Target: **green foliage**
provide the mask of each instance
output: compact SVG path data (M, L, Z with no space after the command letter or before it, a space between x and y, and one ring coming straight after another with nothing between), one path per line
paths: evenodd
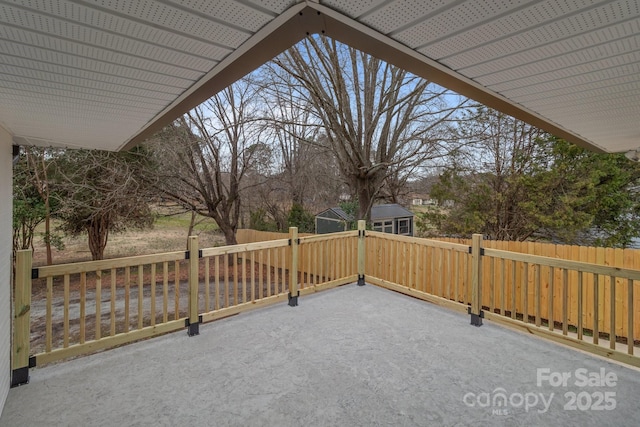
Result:
M288 223L289 227L298 227L298 231L302 233L315 233L315 218L313 214L305 210L301 204L297 203L293 203L290 211L288 217Z
M357 230L357 221L355 220L357 217L359 209L359 203L358 199L348 201L344 201L339 203L339 207L350 217L355 219L353 220L348 223L346 229L349 230Z
M640 182L640 165L629 161L623 154L598 154L584 149L557 138L551 138L548 142L544 143L538 160L530 176L522 177L522 185L533 193L534 197L522 205L535 217L541 229L551 230L553 235L565 242L613 247L627 247L635 237L640 236L640 194L637 189Z
M443 210L435 206L428 206L425 211L416 213L415 222L416 236L429 237L439 236L437 225L442 223L446 218L446 215Z
M67 150L56 160L57 168L55 182L58 199L61 207L57 216L62 221L61 229L72 235L86 234L93 259L102 259L109 233L125 231L130 228L140 229L152 226L154 218L149 205L149 195L147 183L144 179L144 172L147 168L148 156L141 147L130 151L118 153L93 150Z
M475 173L452 168L444 172L430 194L442 204L449 199L454 205L442 212L427 212L423 218L447 235L468 236L473 233L482 233L493 239L522 240L533 237L574 244L626 247L640 234L640 195L638 191L640 180L639 164L630 162L622 155L593 153L557 138L549 137L537 141L531 155L525 158L514 157L512 170L499 176L494 172Z
M51 246L55 248L60 251L64 250L65 246L63 238L64 238L64 234L58 233L43 233L42 235L43 239L45 242L48 240Z
M12 220L13 242L13 250L28 249L33 247L33 241L36 227L44 221L46 213L45 204L40 195L34 183L31 179L26 157L23 153L14 167L13 182L13 216Z
M275 221L270 221L265 210L261 208L257 209L257 210L250 212L250 228L256 230L261 231L276 232L279 230Z
M32 247L34 234L36 227L45 219L45 210L44 203L38 195L32 197L14 193L13 206L13 250L27 249Z

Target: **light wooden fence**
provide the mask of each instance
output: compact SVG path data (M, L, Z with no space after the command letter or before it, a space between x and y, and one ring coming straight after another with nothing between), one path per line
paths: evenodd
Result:
M299 233L300 241L299 267L305 278L313 280L320 280L320 278L332 278L355 274L355 267L357 260L356 244L357 232L351 231L319 235L304 233ZM288 239L288 233L266 232L240 228L235 235L239 244L262 242L281 239ZM282 257L275 261L275 265L281 267L289 265L288 252Z
M367 281L462 311L468 311L494 321L521 328L533 333L627 363L640 366L640 359L634 355L640 339L640 270L492 248L477 235L477 246L436 240L417 239L367 231Z
M482 241L477 234L478 246L474 252L472 240L431 240L366 231L365 267L366 281L460 311L517 327L605 356L640 366L640 359L634 355L640 339L640 278L639 251L554 245L535 243ZM264 239L269 235L254 232L246 238Z
M271 232L261 231L250 229L238 229L236 233L236 237L238 244L252 243L264 241L268 241L282 239L287 239L289 234L284 232ZM299 237L306 237L316 235L311 233L299 233Z
M616 317L613 322L616 335L626 337L632 335L635 340L640 340L640 292L634 293L633 304L634 310L629 305L629 298L624 277L588 271L579 274L577 269L570 269L565 273L561 268L549 266L550 260L541 265L521 260L512 260L503 257L485 256L482 263L483 304L491 310L502 310L500 297L504 294L505 302L512 301L515 297L519 312L525 312L521 309L523 288L527 288L527 313L533 313L535 293L539 280L541 306L548 307L555 316L550 320L557 323L561 321L557 316L561 313L564 302L564 295L557 285L567 281L567 315L569 324L576 326L580 320L589 331L610 331L612 322L612 301L611 282L615 280L614 288L623 290L614 294L614 300ZM511 242L483 240L483 248L527 254L560 260L565 260L606 267L635 270L640 270L640 249L619 249L531 242ZM579 289L583 289L584 294L582 319L579 319L578 310ZM437 239L444 241L466 245L470 245L471 241L467 239ZM623 312L633 316L633 333L630 334L629 323L623 317ZM504 291L494 286L505 280L516 285L507 287Z
M277 234L277 239L199 250L197 237L190 238L188 251L32 268L30 251L19 251L17 257L14 308L13 372L12 385L26 381L29 367L106 348L184 328L192 335L198 334L199 324L281 301L297 306L299 296L357 281L363 285L365 281L470 314L472 324L481 325L482 317L640 367L636 348L640 343L640 270L624 266L625 252L596 251L594 257L604 263L578 261L554 257L501 249L499 245L483 242L480 235L475 235L470 245L366 231L361 220L358 230L332 234L299 236L294 227L288 235ZM606 265L606 259L614 259L613 265ZM265 237L254 233L250 239Z
M472 257L469 251L469 246L377 232L368 231L366 243L366 263L365 272L367 281L440 304L466 313L472 299L471 272Z
M357 281L356 250L357 231L345 233L338 238L313 236L300 238L293 228L286 239L212 248L199 249L197 236L189 239L189 250L151 255L32 268L31 251L18 251L14 304L15 316L12 355L12 384L26 383L30 367L107 348L185 328L190 335L198 334L199 324L288 299L290 305L296 305L299 296Z

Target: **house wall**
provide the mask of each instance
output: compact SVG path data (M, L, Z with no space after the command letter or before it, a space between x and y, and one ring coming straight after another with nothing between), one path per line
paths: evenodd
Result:
M11 289L11 262L12 240L11 228L12 218L12 136L0 126L0 414L6 400L10 385L10 341L11 319L10 309Z

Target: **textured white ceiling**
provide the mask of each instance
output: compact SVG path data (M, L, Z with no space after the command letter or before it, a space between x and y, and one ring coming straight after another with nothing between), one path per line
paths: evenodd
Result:
M487 104L524 119L579 144L598 150L617 152L640 147L640 0L484 0L317 0L0 0L0 125L8 129L19 143L51 144L115 150L135 144L150 133L309 34L321 32L404 67Z

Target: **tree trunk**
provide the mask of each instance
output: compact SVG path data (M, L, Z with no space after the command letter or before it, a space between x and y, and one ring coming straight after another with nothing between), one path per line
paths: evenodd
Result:
M371 175L359 175L353 177L352 184L356 189L356 194L358 198L358 220L363 219L369 223L371 220L371 209L375 201L376 196L378 193L381 179L380 178L381 173L375 173Z
M191 217L189 227L188 226L187 241L186 249L188 252L189 248L189 238L192 234L195 226L196 218L196 211L192 210L191 213Z
M44 202L45 208L45 240L47 265L51 265L53 263L52 258L50 220L51 215L50 208L50 201L49 186L47 170L47 165L45 161L45 150L32 147L26 150L27 160L28 164L30 164L35 181L35 185L40 196Z
M46 251L47 265L52 265L53 261L52 260L51 239L50 222L51 215L50 210L49 197L48 190L46 191L45 206L45 239Z
M100 260L104 259L104 251L107 244L108 236L108 227L103 218L91 220L87 227L88 241L89 247L93 260Z
M223 232L225 239L225 244L228 245L237 245L237 241L236 236L235 229L231 226L227 224L223 224L219 223L220 230Z

